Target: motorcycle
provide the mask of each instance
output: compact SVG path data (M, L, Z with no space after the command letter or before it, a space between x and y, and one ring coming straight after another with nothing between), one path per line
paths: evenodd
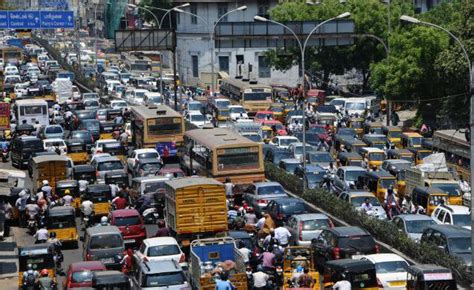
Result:
M154 207L150 207L152 208L145 209L142 214L145 224L156 224L159 218L159 214L157 209Z
M93 213L92 213L88 215L84 215L83 219L84 229L86 229L93 226Z
M36 233L38 225L37 226L37 222L36 219L30 217L28 221L27 227L28 231L31 234L29 235L34 235Z

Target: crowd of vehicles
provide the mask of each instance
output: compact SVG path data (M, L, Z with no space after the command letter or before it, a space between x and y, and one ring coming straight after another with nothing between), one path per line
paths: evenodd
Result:
M28 229L40 245L19 248L20 272L18 286L28 289L31 285L30 274L41 271L41 278L49 277L57 286L61 246L47 244L38 234L43 228L52 239L76 249L82 243L82 259L67 266L64 288L116 286L120 289L214 289L218 283L229 281L239 290L266 287L270 289L323 289L347 280L356 289L375 289L381 287L419 289L441 285L456 287L451 270L431 265L410 265L398 255L382 253L374 238L364 228L336 226L328 216L316 212L301 199L292 197L280 183L266 180L264 163L269 162L301 180L310 189L323 188L372 218L389 220L416 242L434 244L470 265L470 227L465 222L471 218L461 199L466 186L457 180L463 166L448 170L442 153L431 154L441 141L433 141L432 147L426 146L424 137L415 132L404 132L401 127L380 125L373 120L380 112L376 98L348 98L325 95L324 91L314 89L308 96L309 107L302 109L297 91L281 86L268 86L227 78L221 80L221 93L215 96L198 95L190 88L180 87L179 104L173 104L168 84L164 94L158 93L158 79L150 75L154 61L146 57L126 54L117 63L111 59L101 61L102 72L95 75L102 93L77 92L73 84L75 75L61 69L46 53L33 50L5 72L13 76L18 73L21 82L35 78L36 72L48 75L52 89L36 96L8 94L13 125L2 130L10 130L11 141L7 142L7 160L19 169L27 169L32 182L31 189L25 186L26 175L21 170L0 172L9 185L0 189L0 198L12 206L12 222ZM18 201L26 197L25 202L43 207L36 216L28 216ZM146 223L159 224L155 238L146 229ZM436 244L435 234L445 236L446 244ZM22 66L34 67L38 69L27 69L22 76ZM264 277L265 286L257 285Z

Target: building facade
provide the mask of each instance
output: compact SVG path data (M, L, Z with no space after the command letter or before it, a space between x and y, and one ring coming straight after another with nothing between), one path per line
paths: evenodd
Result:
M186 11L201 16L197 17L188 14L176 13L177 35L177 63L178 71L182 80L185 84L206 86L212 84L212 76L211 57L214 41L210 42L214 23L225 13L243 5L247 5L247 10L234 12L225 17L221 22L252 22L255 15L267 17L271 8L277 4L278 0L264 0L242 1L228 0L206 1L192 1L181 0L173 2L177 5L190 2L190 6L182 9ZM214 48L214 72L225 72L232 77L240 75L244 78L255 79L260 83L269 84L283 84L296 86L299 78L299 71L298 66L293 66L287 71L279 71L271 69L265 56L266 48L236 48Z

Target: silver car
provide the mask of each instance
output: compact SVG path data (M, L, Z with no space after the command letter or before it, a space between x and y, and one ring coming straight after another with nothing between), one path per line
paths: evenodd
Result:
M244 197L248 204L253 207L257 216L261 216L265 210L270 200L288 196L286 192L280 183L276 182L258 182L249 187L249 191Z
M402 214L393 218L392 222L395 224L399 231L404 233L412 240L418 243L420 240L424 229L431 225L436 224L434 220L429 216L420 214Z
M105 181L105 177L106 173L123 173L127 174L127 170L126 169L122 163L121 160L114 156L110 156L112 157L103 157L95 158L91 164L95 167L97 174L97 182L100 183L104 183Z
M286 226L292 236L292 240L294 245L301 246L310 246L312 240L317 238L323 229L333 227L333 224L327 216L323 214L311 213L306 214L300 214L290 217L288 221Z

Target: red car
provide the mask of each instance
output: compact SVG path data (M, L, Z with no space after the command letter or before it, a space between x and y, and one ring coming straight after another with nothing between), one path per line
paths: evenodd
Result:
M166 167L161 168L157 175L163 176L167 176L170 178L177 178L184 177L185 175L184 171L178 167L170 167L164 166Z
M110 213L110 221L111 225L117 226L121 232L123 236L124 242L126 247L129 246L140 245L143 240L147 238L147 234L144 222L139 212L135 209L118 209L120 210L115 210Z
M63 283L63 289L79 288L86 287L92 287L92 276L93 272L100 271L106 271L106 267L102 262L98 261L87 261L83 262L76 262L69 265L65 279Z
M254 121L260 123L265 120L274 120L274 116L272 111L259 111L255 114Z
M286 128L280 121L276 120L263 120L262 123L262 125L267 126L273 129L273 127L275 127L277 135L281 136L285 136L288 135Z

